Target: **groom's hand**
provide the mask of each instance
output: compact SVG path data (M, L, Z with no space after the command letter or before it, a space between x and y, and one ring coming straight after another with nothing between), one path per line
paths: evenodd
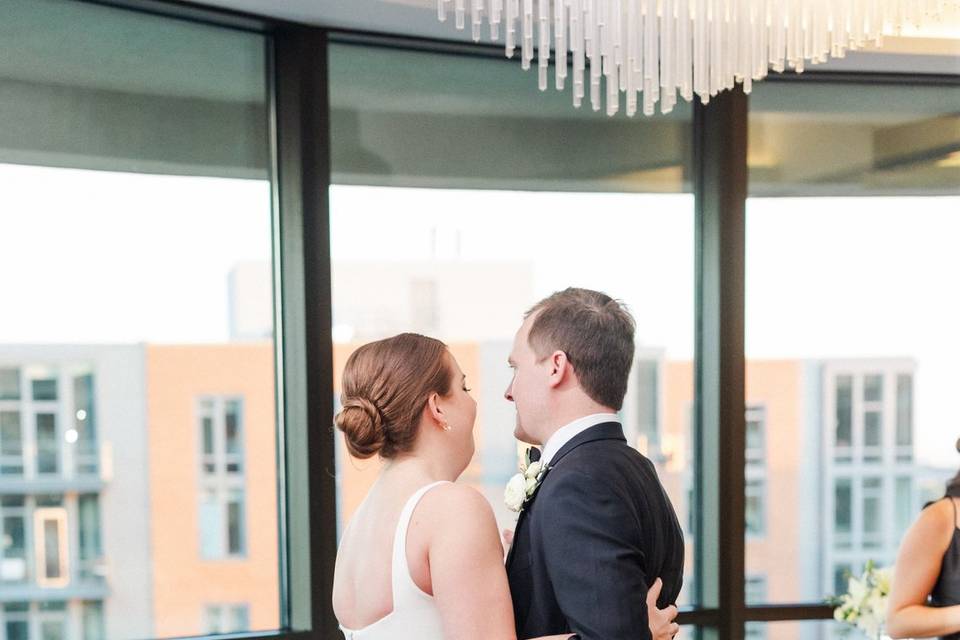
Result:
M512 545L513 541L514 531L509 529L503 529L501 533L502 539L502 543L504 550L505 557L509 552L509 550Z
M674 622L678 614L677 606L670 605L664 609L657 609L657 603L663 584L661 579L658 577L647 593L646 601L648 613L648 619L652 640L672 640L679 631L679 625Z

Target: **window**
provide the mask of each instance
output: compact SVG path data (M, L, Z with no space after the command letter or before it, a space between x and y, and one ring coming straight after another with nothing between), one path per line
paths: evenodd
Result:
M745 591L745 600L748 605L765 603L767 598L767 578L763 575L748 575L746 578ZM747 622L745 628L745 637L749 640L764 640L767 636L766 626L761 623L753 622Z
M748 407L746 418L746 458L748 466L762 466L766 461L765 448L766 414L764 407Z
M897 462L912 462L913 428L913 375L901 374L897 378L896 430Z
M98 473L98 452L94 379L92 374L87 373L73 377L73 389L74 409L72 413L73 423L73 433L68 432L66 436L68 442L73 441L76 473L79 475L94 474Z
M4 583L19 583L28 580L27 516L26 501L23 495L6 495L0 498L0 514L2 514L2 535L5 542L2 549L2 558L0 558L0 580Z
M767 500L771 507L764 539L746 543L747 572L768 575L768 604L816 602L846 588L843 571L859 571L869 559L884 567L895 563L903 524L917 516L919 494L909 498L907 477L915 488L927 477L941 490L956 467L956 422L949 391L960 355L958 308L940 294L950 286L945 274L960 272L960 256L945 235L960 233L960 174L949 158L942 126L956 124L957 92L953 86L858 83L856 102L843 99L849 89L833 83L757 82L749 99L747 148L748 180L745 239L746 403L764 403L771 426L766 432ZM790 549L789 559L775 551ZM746 485L748 501L755 490Z
M246 529L244 501L245 493L242 414L243 401L236 398L204 398L199 401L200 445L202 449L202 470L200 520L201 551L203 559L214 559L243 556L246 552Z
M0 411L0 475L22 475L24 471L23 452L23 443L21 423L21 413L17 411Z
M209 634L239 632L250 630L249 615L249 604L237 604L235 605L207 605L204 610L204 632Z
M914 506L913 489L912 477L896 477L895 512L895 529L897 541L901 541L916 516L916 510Z
M0 401L7 400L20 400L20 371L15 368L0 368Z
M36 466L38 474L55 474L59 473L60 440L57 432L56 415L52 413L37 413L36 418L36 441L37 451Z
M748 535L753 536L761 536L765 534L766 528L765 489L765 482L761 479L748 479L746 485L746 530Z
M57 401L57 381L54 377L48 379L36 379L32 380L32 399L35 401Z
M882 504L883 488L883 480L879 478L864 478L863 483L863 547L869 549L875 549L881 546L883 533L883 508Z
M852 410L853 389L851 376L844 375L836 377L836 435L835 439L836 455L838 459L848 459L849 454L845 450L851 448L853 443L853 432L852 425L853 421Z
M331 154L330 222L335 386L348 356L361 344L419 327L448 344L466 374L479 405L476 435L480 447L462 479L486 495L503 529L514 522L502 499L504 485L517 468L519 446L503 424L513 420L514 409L502 397L510 379L506 359L524 312L540 299L569 285L599 289L625 301L638 316L637 353L622 416L627 442L650 456L683 524L698 507L689 498L692 428L685 409L693 403L694 269L695 226L689 162L691 107L681 103L672 114L638 119L571 110L567 95L540 91L501 60L336 44L330 46ZM377 459L353 465L337 432L338 523L347 524L380 469ZM693 547L688 547L682 604L691 603L695 559ZM558 261L545 257L558 250L569 258ZM448 142L454 130L459 144ZM505 121L504 104L512 105Z
M837 478L835 482L834 497L834 526L833 535L834 545L839 548L849 548L852 543L852 516L853 512L852 483L849 478Z
M290 400L276 379L284 358L274 348L274 316L286 309L274 294L274 203L270 85L272 37L255 29L218 27L195 19L179 20L153 12L65 0L3 0L1 12L11 36L0 39L0 110L4 115L0 165L0 238L9 239L0 254L5 300L0 327L0 581L5 598L24 602L23 610L0 614L0 637L30 640L101 640L111 638L191 637L202 633L202 606L227 588L248 594L260 629L279 629L288 603L281 593L281 567L287 542L280 526L277 399ZM197 408L200 398L213 399L211 443L205 450ZM213 509L203 507L208 489L214 496ZM205 452L216 466L205 471Z
M79 546L80 578L98 579L103 577L103 553L101 531L99 494L85 494L78 497L78 524Z
M872 374L864 377L864 398L863 402L864 412L864 460L868 462L878 462L882 456L883 410L883 376Z
M37 508L34 513L34 524L37 573L37 582L40 586L49 587L64 587L70 582L69 569L67 522L66 511L61 507Z
M104 614L102 601L84 601L82 604L82 616L83 640L105 640Z

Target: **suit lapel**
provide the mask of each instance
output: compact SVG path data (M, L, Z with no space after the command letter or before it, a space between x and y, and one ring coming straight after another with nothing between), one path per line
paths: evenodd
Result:
M520 539L521 528L526 520L527 514L552 469L559 463L561 459L578 447L589 442L604 440L618 440L626 442L621 424L617 422L605 422L587 429L572 439L561 448L549 463L535 492L525 503L519 515L514 532L514 541L508 552L505 564L507 570L509 571L517 544Z

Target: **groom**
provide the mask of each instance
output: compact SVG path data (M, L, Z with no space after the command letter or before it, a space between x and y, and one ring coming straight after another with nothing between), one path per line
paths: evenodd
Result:
M542 447L540 482L523 505L506 563L519 639L572 632L584 640L632 640L649 638L647 593L658 576L664 583L656 606L663 608L675 602L682 586L684 541L677 517L650 461L627 444L617 412L622 406L634 354L634 320L619 302L600 292L572 288L554 294L531 308L516 335L509 361L514 376L504 396L516 404L516 438Z

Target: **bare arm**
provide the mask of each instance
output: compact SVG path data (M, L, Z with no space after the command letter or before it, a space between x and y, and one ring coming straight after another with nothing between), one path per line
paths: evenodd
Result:
M434 597L443 621L444 637L453 640L516 640L512 604L496 522L490 506L480 494L471 488L459 485L450 485L436 490L429 503L431 514L428 521L436 524L430 536L428 557Z
M887 633L893 638L921 638L941 636L960 632L960 605L940 608L931 607L926 604L928 596L932 592L941 569L942 558L950 543L955 525L952 507L947 500L927 508L909 530L902 543L895 566L893 584L888 607L887 622Z

